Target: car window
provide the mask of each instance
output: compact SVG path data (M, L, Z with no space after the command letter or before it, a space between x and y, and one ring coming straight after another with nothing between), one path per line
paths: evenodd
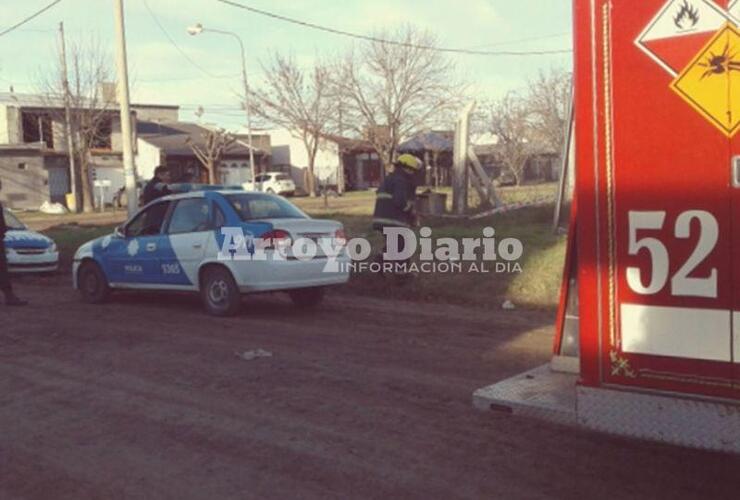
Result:
M176 234L206 231L212 228L210 216L209 204L208 200L201 198L193 198L178 201L173 211L168 228L168 234Z
M4 216L7 228L11 230L22 230L26 228L26 227L16 216L6 209L3 209Z
M127 237L134 237L160 234L170 203L170 201L158 203L139 213L126 227L125 233Z
M309 218L302 211L285 199L265 194L257 193L226 194L227 199L243 221L277 218Z
M265 180L266 176L262 175L257 175L255 178L256 182L263 182Z

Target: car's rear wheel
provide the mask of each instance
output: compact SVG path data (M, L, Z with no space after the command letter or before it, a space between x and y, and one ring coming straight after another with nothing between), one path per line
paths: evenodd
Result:
M209 314L216 316L234 316L238 311L241 304L241 295L238 287L231 273L226 268L220 267L212 267L205 270L201 282L201 297L205 308Z
M78 289L83 301L90 304L101 304L107 301L110 295L110 288L107 279L99 265L94 262L84 262L78 272Z
M275 194L275 192L272 188L268 188L266 191L266 193L271 194Z
M289 296L296 307L304 309L317 307L322 303L325 293L325 289L320 287L308 288L293 290L288 292Z

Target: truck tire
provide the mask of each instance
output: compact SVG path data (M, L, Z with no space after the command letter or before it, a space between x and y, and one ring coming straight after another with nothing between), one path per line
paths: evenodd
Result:
M223 267L218 266L209 268L204 271L200 286L201 298L205 309L210 315L222 317L235 315L239 311L241 304L241 293L232 275L229 270Z

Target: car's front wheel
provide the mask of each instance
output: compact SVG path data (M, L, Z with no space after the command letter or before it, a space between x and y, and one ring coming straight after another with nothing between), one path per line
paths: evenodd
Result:
M100 304L106 302L110 294L110 290L107 279L99 265L94 262L84 262L78 272L78 289L83 301L90 304Z
M325 293L325 288L315 287L317 288L308 288L293 290L288 292L289 296L296 307L304 309L309 308L313 308L319 306L323 300Z
M216 316L234 316L238 311L241 304L241 295L238 287L231 273L226 268L220 267L212 267L205 270L201 282L201 297L205 308L209 314Z

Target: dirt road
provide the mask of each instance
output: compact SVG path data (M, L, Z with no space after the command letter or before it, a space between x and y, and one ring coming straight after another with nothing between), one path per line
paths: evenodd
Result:
M736 498L740 485L740 460L734 457L612 438L499 414L479 413L471 408L472 390L548 360L551 332L549 314L470 310L448 306L425 306L332 295L316 314L296 311L278 296L246 300L242 317L216 320L203 315L195 299L152 294L122 296L104 307L81 305L64 281L22 282L19 293L33 301L27 310L0 309L0 499L174 498L178 499L283 498ZM234 354L261 347L274 356L247 361Z

